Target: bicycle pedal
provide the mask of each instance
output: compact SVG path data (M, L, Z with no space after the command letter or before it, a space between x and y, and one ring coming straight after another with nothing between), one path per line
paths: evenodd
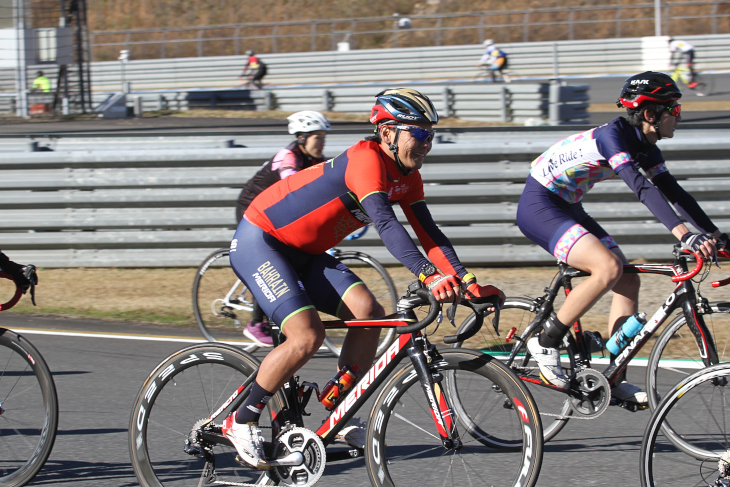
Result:
M236 319L234 319L234 327L238 329L244 328L240 320Z

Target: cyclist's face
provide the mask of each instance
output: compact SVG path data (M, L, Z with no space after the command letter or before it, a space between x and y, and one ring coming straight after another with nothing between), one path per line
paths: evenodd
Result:
M398 155L404 167L408 169L419 169L422 167L425 157L430 151L432 147L433 135L427 136L423 141L419 141L417 137L425 135L421 132L414 136L408 129L401 129L398 141ZM429 131L433 131L433 125L425 123L403 123L400 127L410 127L423 129ZM396 129L389 127L390 136L390 140L394 139Z
M664 138L672 138L675 130L677 126L681 120L681 114L673 115L674 111L672 110L665 110L661 115L658 122L659 131L663 139ZM677 105L676 103L673 105Z
M321 158L324 150L326 135L327 132L323 130L319 131L311 132L307 138L303 147L304 151L310 156L316 158Z

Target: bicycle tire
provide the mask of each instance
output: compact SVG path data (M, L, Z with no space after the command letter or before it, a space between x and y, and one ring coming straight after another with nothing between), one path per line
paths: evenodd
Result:
M259 362L249 354L232 345L220 343L203 343L187 347L174 353L159 364L144 382L136 399L130 419L128 437L131 461L139 482L142 487L180 487L198 483L206 461L184 453L185 441L196 422L208 417L221 406L235 391L259 366ZM253 483L261 479L261 472L242 465L235 460L236 450L231 446L216 444L210 447L214 455L218 479L247 483ZM273 396L267 405L268 414L263 414L260 423L265 434L269 433L273 439L273 429L269 429L271 418L279 413L284 403L279 393ZM221 422L232 411L228 410L223 412L216 421Z
M372 484L377 487L391 487L397 485L474 485L475 481L482 485L502 486L507 485L534 486L537 480L542 462L543 450L542 430L536 405L522 382L506 367L489 355L467 350L450 350L443 353L442 359L432 365L431 372L441 375L442 390L452 405L468 402L470 411L479 411L479 415L471 415L466 422L480 421L480 431L489 431L499 438L507 437L522 445L516 452L514 448L494 449L469 434L469 429L459 430L464 445L461 449L446 451L436 433L430 408L424 404L426 398L411 364L400 370L382 389L373 407L368 424L365 453L367 470ZM468 396L462 393L457 401L451 397L449 383L456 375L460 383L479 381L459 390L468 390ZM452 417L456 417L455 426L462 429L459 409L452 407ZM518 407L504 408L505 399ZM491 384L495 385L503 392L497 393Z
M698 84L693 90L697 96L710 96L713 92L713 79L699 74L695 74L695 80Z
M730 394L727 385L719 387L718 382L728 383L730 379L730 363L722 363L702 369L687 377L674 386L671 390L657 406L646 428L643 438L641 452L641 487L671 487L675 485L727 485L714 483L712 476L716 479L718 470L718 458L730 448L730 431L726 431L730 423L730 412L727 407ZM691 436L693 443L688 443L683 439L677 443L676 437L666 434L665 424L670 419L674 425L682 423L683 427L693 431ZM690 417L685 420L680 419L686 414ZM714 445L712 450L706 449L710 445ZM706 430L698 433L702 429Z
M397 302L400 297L395 285L386 268L374 258L365 253L353 251L343 251L337 255L338 260L350 268L361 279L371 292L378 303L382 305L387 315L396 312ZM398 336L394 328L380 330L381 334L376 353L376 357L382 355ZM335 355L340 356L340 348L335 346L329 339L325 339L331 343L327 345Z
M504 337L512 327L516 329L514 335L526 341L529 337L523 336L525 328L534 320L536 307L533 299L520 297L507 297L500 313L499 327L501 336L497 336L496 332L487 319L479 333L466 342L456 342L451 348L467 348L479 350L499 358L507 358L515 345L520 348L511 369L519 373L537 369L537 365L527 356L525 343L514 340L510 343L506 343ZM541 386L525 380L527 386L540 409L544 441L546 442L553 438L564 428L573 412L568 397ZM457 333L461 333L472 325L475 318L473 312L460 326Z
M0 448L3 452L0 462L0 487L19 487L25 485L33 479L44 466L53 448L58 428L58 402L56 390L52 375L40 352L27 340L22 336L9 330L0 328L0 372L0 402L2 406L2 429L0 429Z
M705 367L701 354L694 336L686 325L684 314L679 314L666 327L660 335L653 348L647 364L646 380L649 405L652 410L657 409L661 397L670 392L673 384L677 383ZM715 342L720 363L730 361L730 309L730 303L717 302L708 304L713 313L707 313L703 315L705 322ZM670 436L678 442L682 441L680 432L672 430L670 423L665 421L663 425L665 435Z
M229 249L221 248L210 254L203 262L198 269L193 283L192 294L193 311L199 328L205 339L211 342L221 341L238 345L246 351L251 352L259 348L243 336L243 328L251 318L253 309L252 295L245 285L240 281L231 268L229 258ZM229 293L240 309L226 306L223 300Z

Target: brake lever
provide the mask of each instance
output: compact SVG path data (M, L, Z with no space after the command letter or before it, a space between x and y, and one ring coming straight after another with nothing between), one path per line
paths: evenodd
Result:
M23 273L30 283L30 294L31 300L33 305L36 306L35 295L35 287L38 281L36 271L36 266L31 264L27 264L29 265L24 266Z
M454 302L447 310L447 317L453 327L456 327L455 321L455 317L458 303Z

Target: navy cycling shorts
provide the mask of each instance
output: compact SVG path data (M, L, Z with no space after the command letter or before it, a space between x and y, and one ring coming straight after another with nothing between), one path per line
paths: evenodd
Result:
M589 233L595 236L609 249L618 247L613 238L591 217L584 210L581 203L569 203L543 186L529 175L525 187L519 202L517 213L517 224L524 235L553 255L560 261L567 262L568 255L573 246L580 238Z
M231 243L230 258L231 266L236 274L247 286L266 315L283 329L286 321L289 317L305 309L312 308L337 317L343 298L349 289L362 281L348 268L337 259L326 253L313 255L295 249L284 244L244 218L240 223Z

